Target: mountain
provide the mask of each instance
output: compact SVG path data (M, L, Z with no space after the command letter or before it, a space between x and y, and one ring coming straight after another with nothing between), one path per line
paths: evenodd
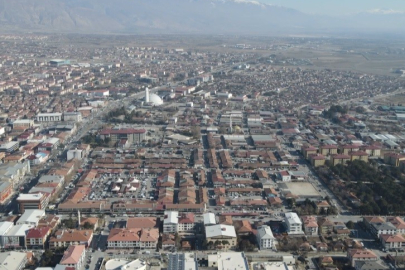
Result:
M329 34L341 31L345 32L370 31L370 25L376 26L379 31L405 31L400 27L405 21L403 14L382 13L365 13L343 18L304 14L296 10L278 6L263 4L256 1L240 0L99 0L0 0L0 28L4 31L35 31L58 32L95 33L109 33L160 34L164 33L207 34L250 34L254 35L295 34ZM373 23L374 18L378 18L377 23ZM392 23L388 25L382 22L387 21ZM400 21L396 26L395 21Z

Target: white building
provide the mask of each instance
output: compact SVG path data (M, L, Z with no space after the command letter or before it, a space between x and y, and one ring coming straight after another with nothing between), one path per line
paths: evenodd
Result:
M20 225L17 225L13 227L8 231L4 237L4 247L7 248L21 248L25 247L26 243L26 235L28 230L35 227L35 226L24 224Z
M82 114L79 112L64 112L63 115L63 120L66 121L81 122L82 120Z
M62 121L62 113L39 113L36 117L36 121L39 122L51 122Z
M163 228L163 232L166 233L176 233L178 230L178 219L179 213L176 211L165 211L164 215Z
M85 155L85 151L81 149L71 149L73 150L68 150L67 153L67 161L69 161L73 159L80 160L82 160L83 159Z
M4 239L8 232L14 227L14 223L13 222L9 222L5 221L6 222L0 222L0 248L4 248Z
M262 225L264 226L259 227L257 231L257 241L260 249L272 249L274 245L274 237L270 227L266 225Z
M214 267L218 269L219 270L249 270L248 261L243 252L217 252L219 253L215 254L208 255L208 267Z
M138 259L137 259L133 261L129 261L122 259L111 259L106 262L105 266L105 270L123 270L121 269L130 270L146 270L147 265L145 261Z
M213 213L204 213L203 216L204 226L209 226L217 224L216 221L215 214Z
M287 226L287 230L288 234L303 234L302 225L302 223L300 219L296 213L290 212L289 213L285 213L285 219L284 219Z
M23 252L19 252L11 251L9 252L4 252L0 253L0 269L11 270L20 270L25 268L27 262L28 256L27 258L27 253Z
M18 220L16 224L17 225L21 225L25 224L28 225L37 226L39 222L40 219L45 216L45 210L36 210L32 209L30 210L26 210Z

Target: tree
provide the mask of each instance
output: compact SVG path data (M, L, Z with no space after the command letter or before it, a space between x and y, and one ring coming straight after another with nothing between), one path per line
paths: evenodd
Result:
M349 221L346 223L346 227L349 229L354 229L355 227L355 223L353 221Z
M201 130L199 126L193 126L191 129L191 134L194 139L200 139L201 137Z
M52 266L52 264L55 254L50 249L46 249L42 256L41 265L41 266L45 267L50 266Z
M83 228L89 230L94 228L94 227L90 222L86 222L83 224Z

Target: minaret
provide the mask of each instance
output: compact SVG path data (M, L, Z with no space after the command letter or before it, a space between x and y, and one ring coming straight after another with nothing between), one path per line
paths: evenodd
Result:
M232 134L233 133L232 122L232 113L230 116L230 133Z
M149 95L149 90L147 87L145 90L145 102L148 102L146 103L150 102Z
M78 227L80 228L81 221L80 210L78 210Z

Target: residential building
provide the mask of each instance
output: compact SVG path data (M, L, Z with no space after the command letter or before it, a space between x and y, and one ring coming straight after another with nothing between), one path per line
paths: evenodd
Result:
M335 166L339 164L346 165L347 162L351 160L351 157L349 155L343 154L335 154L337 155L332 155L330 160L332 165Z
M29 128L33 127L34 123L34 121L30 119L17 119L19 120L15 120L12 124L13 124L13 129L21 128L25 129L29 129Z
M318 225L316 217L312 216L303 216L302 219L304 230L305 234L307 235L311 235L311 236L319 234L318 233Z
M178 229L178 221L179 213L176 211L165 211L164 215L163 226L163 233L176 233Z
M115 228L110 231L107 241L108 248L119 249L124 249L143 248L152 249L156 248L158 242L159 236L159 230L155 228L150 229L134 228L129 229L127 228L122 229L120 228Z
M58 230L55 234L55 236L50 238L49 245L50 249L54 249L62 247L67 247L71 245L83 245L87 247L89 246L92 241L93 237L93 231L91 230L76 230L72 229L70 230Z
M116 143L122 140L127 140L129 144L138 143L142 142L145 138L146 134L146 130L144 129L136 129L126 128L122 129L105 129L100 132L100 138L104 140L109 137L112 143Z
M350 262L350 264L353 268L354 267L357 261L376 261L378 260L378 256L372 251L368 249L349 249L347 252L347 256Z
M283 182L287 182L291 181L291 176L289 172L287 171L281 171L277 173L277 175L278 179L279 179Z
M265 225L258 227L256 236L257 238L257 242L259 246L259 249L272 249L274 245L274 243L275 237L274 237L270 227L266 225Z
M402 235L398 234L392 235L382 234L378 237L380 237L381 245L387 249L396 248L403 248L405 245L405 239Z
M354 266L355 270L387 270L391 268L387 265L380 261L356 261Z
M12 183L11 183L7 181L4 181L0 182L0 204L3 204L7 202L7 201L11 196L14 192L13 188Z
M45 247L46 242L51 232L52 231L50 227L35 227L37 228L32 228L28 230L26 238L26 247L29 249L34 249L38 248L40 249L44 249Z
M66 121L81 122L82 120L82 114L79 112L64 112L63 115L63 120Z
M72 268L76 270L81 270L85 262L85 252L86 246L82 245L72 245L68 247L68 248L64 253L64 254L59 264L67 266Z
M82 160L85 156L85 151L81 149L72 149L67 151L67 161L69 161L73 159L80 160Z
M49 203L49 194L41 193L36 193L34 194L20 194L18 198L17 199L19 212L23 214L25 210L30 209L34 209L45 210Z
M191 233L189 232L194 232L195 226L195 217L193 213L183 213L185 214L181 214L178 219L178 223L177 232L181 233L186 232Z
M288 234L303 234L302 227L302 223L297 214L292 212L288 212L290 213L285 213L285 216L284 220L286 224Z
M371 224L370 229L371 233L375 236L374 237L378 239L380 235L394 235L397 233L396 228L394 225L389 222L385 222L381 223L375 223Z
M232 226L219 224L217 225L213 225L209 226L205 226L206 240L209 245L210 241L216 248L229 249L233 249L236 247L237 243L237 239L236 232L234 226Z
M128 218L126 225L126 228L159 228L159 220L155 217L131 217L133 218Z
M319 154L315 154L313 155L309 155L309 159L312 165L312 166L317 167L324 166L325 164L326 159L324 155Z
M401 234L405 234L405 222L402 218L398 217L388 217L387 220L389 222L393 225L394 225L396 229L396 233Z

